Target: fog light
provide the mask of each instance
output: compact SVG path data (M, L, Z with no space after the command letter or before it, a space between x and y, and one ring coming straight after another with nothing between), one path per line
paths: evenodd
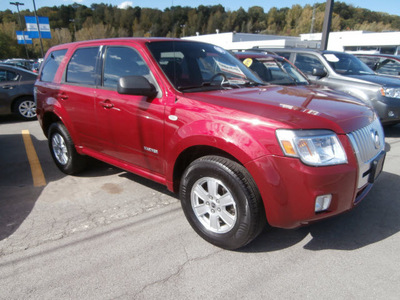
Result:
M331 203L332 195L330 194L328 195L323 195L316 197L315 206L315 212L319 212L324 211L328 209Z
M390 118L395 117L395 113L393 111L389 111L388 113L388 117L392 117Z

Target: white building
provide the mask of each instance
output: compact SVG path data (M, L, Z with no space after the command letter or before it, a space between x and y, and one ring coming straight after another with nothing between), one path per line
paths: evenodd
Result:
M211 43L222 47L229 50L248 49L255 47L262 48L281 48L290 47L313 48L319 48L321 43L322 33L302 34L298 37L252 34L230 32L228 33L222 33L185 37L184 39L196 40ZM400 55L400 32L382 32L350 31L345 31L341 32L330 32L327 49L329 50L355 52L382 53Z
M356 31L345 31L343 32L332 32L329 34L328 47L327 45L328 50L343 51L349 52L380 53L400 55L400 32L378 32ZM310 42L321 41L322 36L321 32L316 34L301 34L300 37L303 42Z
M272 35L255 34L241 33L230 32L228 33L222 33L184 37L186 39L206 42L217 45L228 50L247 49L257 46L261 48L276 48L293 47L297 47L297 43L301 43L301 38L299 37L280 36Z

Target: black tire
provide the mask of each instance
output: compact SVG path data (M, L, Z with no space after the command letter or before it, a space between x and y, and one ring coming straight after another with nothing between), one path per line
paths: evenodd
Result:
M51 154L54 161L58 168L63 172L70 175L77 173L81 171L85 168L86 164L86 157L78 154L75 148L74 144L70 135L66 128L61 122L51 124L48 131L48 143Z
M15 102L13 106L13 111L17 116L19 119L28 121L37 119L36 118L36 104L33 98L34 97L30 97L26 96L28 97L23 97L15 101Z
M262 230L266 224L265 212L261 197L252 177L243 166L227 158L216 156L205 156L192 162L183 174L180 187L180 196L182 208L188 221L196 232L205 240L221 248L233 250L244 246L254 239Z

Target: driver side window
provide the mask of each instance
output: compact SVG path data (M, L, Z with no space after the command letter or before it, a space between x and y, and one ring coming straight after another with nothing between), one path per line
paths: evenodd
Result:
M323 69L324 67L320 60L312 55L306 54L298 54L296 55L295 66L298 68L303 72L308 75L312 75L313 71L314 68L319 69Z
M108 88L117 89L117 85L120 77L129 76L143 76L147 78L151 82L152 82L149 68L139 54L133 49L128 47L117 46L115 47L108 47L105 54L105 58L103 78L103 86Z

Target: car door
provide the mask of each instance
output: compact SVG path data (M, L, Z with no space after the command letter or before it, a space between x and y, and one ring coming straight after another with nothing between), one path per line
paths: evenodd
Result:
M103 57L103 66L102 85L96 96L97 123L105 144L108 144L107 148L113 150L107 154L131 165L162 174L164 173L162 156L164 156L164 111L165 107L161 93L153 99L144 96L128 95L122 95L117 92L117 85L120 77L135 75L145 76L154 86L158 86L147 64L137 50L132 47L116 45L105 47Z
M18 90L20 75L16 72L11 71L5 68L0 68L0 114L7 114L11 112L11 102L17 94Z
M64 81L61 84L57 97L66 111L68 119L68 124L72 124L74 132L79 139L79 144L87 148L97 151L101 151L104 147L101 143L100 135L98 131L95 110L95 106L94 102L96 90L96 86L99 80L99 76L97 72L99 52L100 46L92 46L90 47L84 47L76 49L67 65Z

